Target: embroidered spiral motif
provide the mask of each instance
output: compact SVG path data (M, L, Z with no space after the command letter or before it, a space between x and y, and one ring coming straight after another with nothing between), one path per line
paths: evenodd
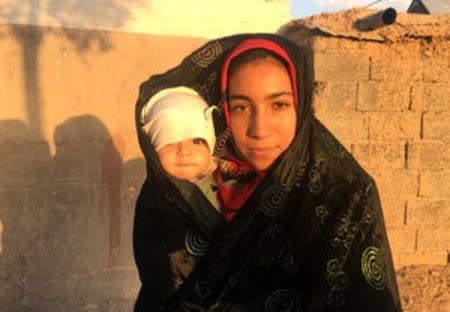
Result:
M274 186L268 189L263 196L263 199L261 211L265 214L269 216L273 217L277 215L279 211L279 207L283 200L287 192L287 187L282 185L278 185L280 186Z
M280 289L271 294L267 299L265 303L264 312L300 312L300 300L298 294L294 290L288 289Z
M385 286L385 279L384 266L381 260L380 253L378 248L373 246L369 246L362 254L361 265L362 272L370 286L377 290L382 290Z
M282 223L275 223L271 225L269 231L271 238L275 239L276 240L281 238L283 234L287 233L286 232L286 224Z
M336 258L329 260L327 263L327 271L329 275L337 274L338 273L340 269L340 265L338 259L334 259Z
M363 216L364 223L369 224L372 222L372 215L371 213L367 211L367 212L364 213L364 218Z
M231 139L231 135L229 131L227 130L226 129L216 140L214 155L215 153L216 157L221 158L227 155L228 149L228 145Z
M188 252L192 255L197 256L201 256L205 254L208 248L208 243L204 237L198 234L196 234L191 231L189 231L186 236L185 241L185 246Z
M324 224L326 219L327 218L329 213L327 209L324 205L319 205L321 206L316 207L315 211L316 213L316 215L319 219L321 224Z
M222 48L219 42L216 41L209 44L199 51L192 56L191 59L195 64L203 68L205 68L211 64L222 52Z

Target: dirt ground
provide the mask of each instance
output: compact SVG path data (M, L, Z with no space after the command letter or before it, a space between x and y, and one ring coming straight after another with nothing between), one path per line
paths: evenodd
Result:
M445 265L413 265L401 268L397 273L397 279L400 292L403 309L406 312L450 312L450 264Z

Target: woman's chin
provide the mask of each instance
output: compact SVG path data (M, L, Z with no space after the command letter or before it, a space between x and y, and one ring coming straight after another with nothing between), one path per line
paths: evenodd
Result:
M249 164L257 171L264 171L270 168L271 165L273 164L274 160L269 160L270 159L266 160L250 161L249 160Z

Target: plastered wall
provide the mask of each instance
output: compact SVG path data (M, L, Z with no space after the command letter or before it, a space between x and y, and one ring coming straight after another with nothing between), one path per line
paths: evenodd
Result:
M196 38L141 35L100 31L74 30L34 26L2 25L0 29L0 161L0 219L2 224L0 264L0 311L13 311L12 306L21 311L30 311L31 307L40 311L130 311L137 294L139 284L132 254L131 234L135 200L145 177L145 164L135 136L134 110L139 84L153 74L162 72L178 64L182 59L206 40Z

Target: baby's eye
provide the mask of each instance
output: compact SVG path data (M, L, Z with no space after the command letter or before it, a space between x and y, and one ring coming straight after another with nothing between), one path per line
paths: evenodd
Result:
M207 144L206 140L202 138L194 138L193 141L194 144Z

